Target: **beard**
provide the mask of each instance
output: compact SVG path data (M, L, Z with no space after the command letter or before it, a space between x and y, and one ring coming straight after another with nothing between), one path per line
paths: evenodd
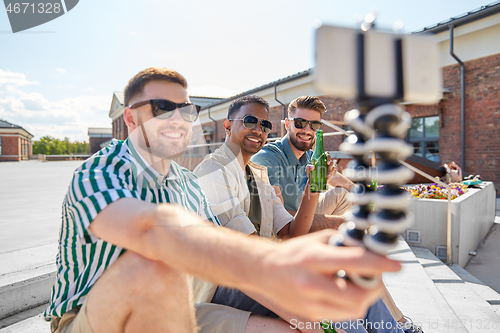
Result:
M294 133L290 132L289 135L290 141L292 145L300 151L307 151L311 150L314 146L315 142L315 137L313 134L312 139L312 140L308 142L301 141L301 140L297 138L297 133Z
M185 153L191 137L191 133L187 128L181 127L172 128L171 126L165 126L159 129L148 126L147 122L134 130L129 136L133 144L137 149L141 155L151 166L163 160L170 160L181 156ZM183 133L181 138L176 140L169 139L162 134L162 133L170 130L175 130Z

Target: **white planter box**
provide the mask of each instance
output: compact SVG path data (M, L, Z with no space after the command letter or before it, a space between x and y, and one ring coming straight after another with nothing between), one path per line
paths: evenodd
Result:
M495 188L491 182L482 182L482 189L469 189L466 194L451 201L451 207L452 235L451 239L452 249L452 261L462 267L466 265L470 259L469 251L476 251L476 250L494 223L496 197ZM410 229L415 230L420 232L420 243L414 243L406 239L406 231L403 235L410 245L425 247L437 255L436 250L436 245L447 246L447 200L429 199L411 199L410 210L415 215L415 220Z

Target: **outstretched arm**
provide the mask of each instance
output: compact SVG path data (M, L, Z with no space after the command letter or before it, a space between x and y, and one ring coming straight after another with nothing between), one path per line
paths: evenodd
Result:
M313 320L320 320L326 318L337 320L363 316L369 305L379 296L380 288L373 290L365 290L334 276L339 269L360 275L376 276L385 271L395 271L401 267L398 263L356 247L332 247L327 244L329 237L333 236L334 231L324 231L301 237L279 244L256 237L249 237L225 228L216 228L201 220L199 216L193 214L180 207L166 204L156 205L129 198L124 198L110 204L99 213L90 226L92 233L108 242L140 254L148 259L162 262L176 270L223 285L264 295L290 313L299 313L306 318ZM184 227L180 226L187 223L191 225Z
M309 233L315 216L315 212L318 202L319 197L319 193L314 193L310 192L310 184L309 180L308 180L298 211L294 214L292 214L294 217L292 221L283 228L282 228L278 234L279 238L295 237L303 235ZM283 201L282 197L279 198Z

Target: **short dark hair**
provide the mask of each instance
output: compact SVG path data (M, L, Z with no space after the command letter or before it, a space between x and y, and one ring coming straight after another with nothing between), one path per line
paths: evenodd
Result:
M230 105L228 111L227 119L231 119L232 116L237 112L238 112L241 107L248 104L255 103L259 104L264 106L269 113L269 104L266 100L259 96L255 95L248 95L239 98L233 101Z
M288 107L288 117L293 114L297 108L301 108L313 110L318 111L322 117L327 110L324 104L318 97L312 96L302 96L297 98L290 103Z
M124 98L125 106L128 106L131 99L135 96L142 93L145 85L149 82L158 80L162 80L180 84L184 89L187 89L187 82L183 76L177 72L171 69L155 67L151 67L141 71L132 78L129 82L125 88L124 94Z

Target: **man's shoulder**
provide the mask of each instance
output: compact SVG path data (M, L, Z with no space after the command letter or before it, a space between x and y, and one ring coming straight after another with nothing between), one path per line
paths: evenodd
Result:
M233 169L231 166L237 161L236 157L233 158L224 153L224 151L220 148L212 153L204 157L202 161L195 167L193 171L196 176L199 177L205 176L210 173L220 170Z
M251 161L257 164L266 166L278 164L280 160L286 159L286 157L281 142L273 142L267 144L257 153L251 157Z
M100 168L101 169L114 165L120 168L124 168L126 164L130 164L131 157L128 151L128 148L124 141L113 139L111 143L107 146L98 151L91 156L86 160L83 163L77 170L84 170Z
M193 171L191 171L185 167L184 167L180 165L174 161L171 161L171 168L177 176L178 176L191 179L196 179L196 176Z

